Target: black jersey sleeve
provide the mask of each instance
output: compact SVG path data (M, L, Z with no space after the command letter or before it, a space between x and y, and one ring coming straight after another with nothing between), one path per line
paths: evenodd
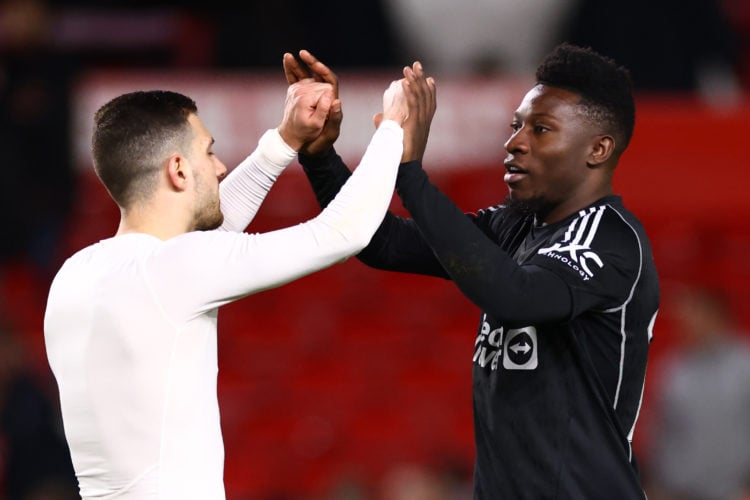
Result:
M397 216L389 211L366 248L358 254L357 258L365 264L376 269L427 275L448 278L447 274L423 237L413 220ZM325 208L335 196L352 173L332 147L327 154L315 157L299 154L299 160L321 207Z
M319 204L324 209L334 198L341 188L352 174L351 172L337 153L334 148L330 148L326 153L319 156L308 156L301 153L297 157L310 183Z
M397 190L405 207L411 214L423 236L450 277L470 300L495 319L510 325L525 325L568 320L573 314L573 302L570 288L558 273L534 264L520 266L509 254L493 241L430 181L419 162L401 164L397 181Z
M553 271L568 283L573 299L573 317L587 310L613 310L623 306L631 297L642 271L644 249L642 238L621 206L602 203L582 211L560 235L545 248L540 248L530 262Z

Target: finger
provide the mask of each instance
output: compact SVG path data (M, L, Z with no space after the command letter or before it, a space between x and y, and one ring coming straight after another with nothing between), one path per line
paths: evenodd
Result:
M408 78L418 99L420 105L420 111L426 114L424 116L429 116L433 111L435 103L434 86L434 78L431 84L425 76L422 64L417 60L413 65Z
M429 77L428 76L427 81L430 91L431 105L432 109L436 109L436 98L437 88L436 83L433 77Z
M299 52L300 59L306 64L307 64L316 80L331 84L334 88L334 93L335 97L338 97L338 79L335 73L326 65L320 61L311 53L307 50L303 49Z
M313 115L321 124L325 122L331 108L332 103L334 99L332 92L326 90L320 97L315 108Z
M285 53L283 56L283 66L286 79L289 84L295 83L310 76L299 63L291 53Z
M426 92L423 86L424 80L423 78L419 78L413 69L407 66L403 71L405 76L403 82L404 92L407 98L407 102L409 107L410 113L415 113L420 119L425 111L425 107L427 100Z
M340 99L334 98L330 108L329 115L329 121L332 121L340 123L342 120L343 115L342 110L342 104Z
M420 62L416 61L413 66L410 72L411 76L412 76L411 80L413 84L418 86L420 92L425 93L428 91L428 87L424 73L423 68Z

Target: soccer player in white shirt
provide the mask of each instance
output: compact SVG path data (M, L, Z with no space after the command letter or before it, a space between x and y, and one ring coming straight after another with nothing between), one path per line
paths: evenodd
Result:
M289 87L281 125L264 133L256 150L221 182L228 170L212 151L214 140L198 116L196 104L189 97L170 91L138 91L116 97L96 111L92 145L95 171L122 212L117 234L78 251L63 264L51 286L44 321L46 353L59 387L63 423L83 499L224 499L223 475L224 454L217 394L217 308L259 291L278 286L347 259L366 246L388 209L403 149L404 123L408 116L411 129L429 127L432 113L424 113L421 107L434 105L435 82L406 66L403 77L384 91L382 117L356 172L334 200L316 217L298 225L262 234L244 232L272 184L301 148L322 133L330 110L339 106L330 84L307 79Z

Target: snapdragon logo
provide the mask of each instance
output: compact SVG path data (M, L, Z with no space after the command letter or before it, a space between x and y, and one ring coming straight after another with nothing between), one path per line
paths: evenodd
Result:
M601 269L604 265L600 257L590 248L606 206L591 207L588 211L580 211L579 216L570 224L562 242L558 242L549 247L539 249L537 253L560 261L578 273L584 281L588 281L594 274L595 266Z

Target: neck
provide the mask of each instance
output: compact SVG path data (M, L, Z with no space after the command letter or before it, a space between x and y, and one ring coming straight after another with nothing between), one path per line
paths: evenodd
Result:
M613 193L611 185L606 185L598 189L590 191L584 196L580 196L574 197L550 207L546 213L538 213L540 221L549 224L557 222L564 219L578 211Z
M120 221L116 235L120 235L134 233L148 234L164 241L189 231L187 225L183 222L179 212L172 209L157 210L152 207L146 208L143 207L137 208L121 209L121 216Z

